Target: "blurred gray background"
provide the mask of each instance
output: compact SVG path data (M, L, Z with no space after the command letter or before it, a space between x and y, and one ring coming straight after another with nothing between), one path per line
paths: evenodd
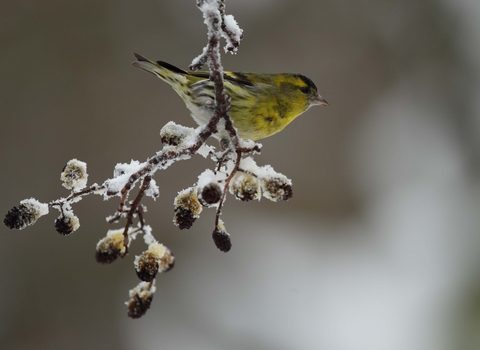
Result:
M176 254L176 269L157 278L157 292L148 315L136 321L127 318L124 302L138 281L133 269L133 257L145 247L139 238L128 257L105 267L94 261L95 244L111 227L104 220L117 209L117 199L106 202L98 196L88 197L74 207L82 227L68 238L57 234L53 226L56 211L22 232L0 227L0 349L216 349L436 350L480 348L480 75L480 2L473 0L373 0L361 1L227 0L227 13L233 14L246 35L236 56L223 56L225 70L268 72L300 72L310 77L333 107L311 109L281 133L263 141L263 153L256 158L259 165L270 164L294 181L294 198L287 202L241 203L229 197L222 215L234 245L228 255L218 251L211 240L214 212L206 210L189 231L180 231L171 224L175 194L194 183L198 174L214 164L200 157L175 165L155 177L162 193L158 201L144 200L149 210L146 217L156 237ZM132 51L185 68L206 44L206 28L194 1L77 1L5 1L0 1L0 109L1 213L30 197L46 202L68 194L58 181L62 167L72 157L87 162L91 184L110 177L116 162L143 161L161 148L158 131L168 121L195 126L181 100L165 83L131 66Z

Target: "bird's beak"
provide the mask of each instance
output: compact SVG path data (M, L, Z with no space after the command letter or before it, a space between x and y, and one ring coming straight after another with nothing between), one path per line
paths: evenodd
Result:
M317 94L310 100L311 105L329 106L331 105L321 96L322 95Z

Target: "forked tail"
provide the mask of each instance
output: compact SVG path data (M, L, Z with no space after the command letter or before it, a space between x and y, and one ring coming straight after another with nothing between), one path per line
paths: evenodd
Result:
M171 85L174 81L184 80L189 74L188 72L183 70L168 63L161 61L154 62L134 52L134 55L137 61L132 62L132 65L145 71L153 74L165 81Z

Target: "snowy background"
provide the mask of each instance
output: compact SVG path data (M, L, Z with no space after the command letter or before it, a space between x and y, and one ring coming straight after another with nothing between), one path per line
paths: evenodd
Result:
M68 238L57 234L53 226L55 213L40 219L35 226L16 232L0 226L0 348L5 349L208 349L444 350L480 349L480 2L473 0L371 0L363 1L227 0L227 13L233 14L246 34L237 56L223 58L225 70L267 72L300 72L311 78L332 107L310 109L280 134L261 141L264 147L257 164L270 164L293 180L294 198L288 202L239 203L229 196L222 216L234 241L231 253L219 253L211 240L214 212L205 210L190 231L180 231L171 223L175 193L193 183L200 172L214 164L201 158L177 164L155 176L162 195L156 202L146 199L148 221L156 237L176 254L176 267L170 272L159 277L152 307L143 319L128 320L124 303L137 281L133 268L133 257L144 247L139 240L126 260L100 267L94 259L95 244L111 227L103 219L117 208L117 200L104 201L98 196L88 197L74 207L82 227ZM185 68L206 44L206 28L194 1L45 1L0 2L0 163L1 214L28 197L46 201L68 194L58 179L64 164L73 157L88 163L90 184L111 177L116 162L142 161L160 149L159 130L169 119L188 126L195 126L182 102L166 84L129 65L135 52Z

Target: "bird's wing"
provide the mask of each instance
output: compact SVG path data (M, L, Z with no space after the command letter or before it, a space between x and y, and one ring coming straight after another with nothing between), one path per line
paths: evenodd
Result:
M238 85L248 86L252 86L254 85L252 81L248 78L246 74L238 72L230 72L226 71L225 73L224 71L224 79ZM205 71L200 71L198 72L190 72L189 74L192 76L200 78L209 79L210 75L210 73Z

